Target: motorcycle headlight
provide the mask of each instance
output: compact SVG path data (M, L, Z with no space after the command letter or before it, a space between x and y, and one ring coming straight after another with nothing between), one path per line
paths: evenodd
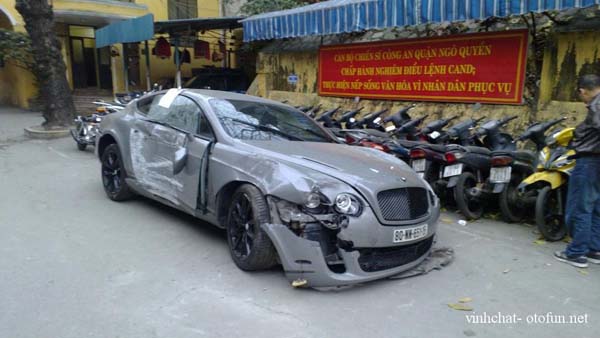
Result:
M362 205L359 199L353 195L346 193L342 193L337 195L335 201L335 210L340 213L345 214L352 216L359 216L362 211Z

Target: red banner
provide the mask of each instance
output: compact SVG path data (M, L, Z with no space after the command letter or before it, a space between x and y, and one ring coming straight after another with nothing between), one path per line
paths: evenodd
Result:
M319 63L319 94L325 96L359 97L364 98L451 102L479 102L505 104L522 104L523 85L526 63L528 30L517 30L503 32L472 34L434 38L404 40L346 45L324 46L320 48Z

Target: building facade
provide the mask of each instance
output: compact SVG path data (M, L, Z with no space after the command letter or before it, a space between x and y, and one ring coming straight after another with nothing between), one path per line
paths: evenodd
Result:
M95 45L95 30L114 22L150 14L154 15L154 21L197 18L213 18L222 16L223 11L220 0L50 0L53 7L56 25L55 30L62 45L63 57L68 70L66 75L71 87L74 91L99 92L121 92L125 90L124 78L128 78L128 88L143 90L147 88L146 77L145 47L144 43L120 44L97 49ZM0 69L0 103L28 108L38 93L34 77L27 71L5 62ZM21 32L25 32L24 22L15 8L15 0L0 0L0 28ZM175 64L173 58L161 58L151 54L150 59L151 82L171 82L175 74ZM210 66L221 67L226 64L234 66L234 61L227 62L223 56L214 58L192 58L182 65L183 78L192 77L192 69ZM227 47L226 54L231 52L231 32L210 31L199 34L198 38L208 43L210 50L221 50L224 43ZM154 49L157 39L161 37L156 35L154 40L149 41L149 48ZM180 48L181 53L187 49L189 53L193 53L192 46L187 45Z

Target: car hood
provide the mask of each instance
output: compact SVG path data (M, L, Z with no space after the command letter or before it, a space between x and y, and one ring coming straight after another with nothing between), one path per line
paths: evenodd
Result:
M373 206L377 206L377 193L385 190L408 187L421 187L426 188L426 184L414 172L407 164L392 155L370 148L331 143L280 141L276 142L270 141L244 141L244 143L253 148L255 152L279 162L289 162L316 171L347 183L355 189ZM307 171L307 176L311 175Z

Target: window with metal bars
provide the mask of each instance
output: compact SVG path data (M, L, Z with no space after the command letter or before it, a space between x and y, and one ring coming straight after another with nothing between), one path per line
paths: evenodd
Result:
M169 20L178 19L190 19L198 17L198 13L197 0L168 0L168 14Z

